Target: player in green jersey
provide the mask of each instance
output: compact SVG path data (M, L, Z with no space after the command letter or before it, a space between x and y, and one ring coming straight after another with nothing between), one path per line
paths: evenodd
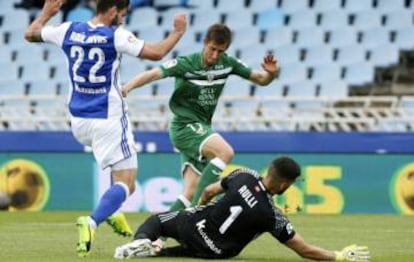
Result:
M224 24L215 24L209 27L204 42L204 47L202 51L168 61L160 66L139 74L123 86L123 95L127 96L130 91L156 80L168 77L175 77L175 89L169 101L170 108L174 115L170 128L170 138L175 147L181 152L182 172L184 180L184 189L182 194L172 206L170 210L177 210L196 205L203 190L206 186L219 180L219 176L232 159L235 152L222 136L213 130L211 126L211 120L217 105L218 100L229 75L234 74L259 85L265 86L272 82L279 74L279 67L273 55L267 54L263 59L262 70L253 70L237 59L225 53L231 43L231 30Z

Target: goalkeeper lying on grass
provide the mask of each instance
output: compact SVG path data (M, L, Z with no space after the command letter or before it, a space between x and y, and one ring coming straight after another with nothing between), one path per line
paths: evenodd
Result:
M262 233L269 232L279 241L293 250L302 257L315 260L360 261L370 261L370 253L367 247L353 245L346 247L340 251L331 251L309 244L296 232L286 216L273 204L272 196L276 194L282 194L291 186L300 175L300 167L295 161L287 157L282 157L272 161L265 177L261 178L257 172L249 169L237 169L220 181L210 185L204 191L200 200L200 204L206 204L216 195L224 192L225 194L218 202L182 211L167 212L152 216L145 221L138 229L132 242L119 247L115 251L114 257L118 259L149 256L179 256L205 258L229 258L238 255L246 245ZM158 240L161 236L175 238L181 245L163 249Z

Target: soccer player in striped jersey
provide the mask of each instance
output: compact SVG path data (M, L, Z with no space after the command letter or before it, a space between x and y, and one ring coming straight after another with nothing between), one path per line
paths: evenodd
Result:
M367 247L353 245L346 247L340 251L330 251L308 243L297 233L287 217L274 204L272 195L281 195L291 186L300 175L300 167L294 160L288 157L280 157L270 163L266 176L261 178L257 171L249 169L237 169L220 181L209 185L204 191L201 197L201 203L205 204L216 195L224 192L224 196L216 203L185 210L186 211L172 211L151 216L138 229L132 242L116 248L114 257L118 259L151 256L176 256L223 259L236 256L252 241L263 233L268 232L277 240L294 251L302 257L314 260L361 261L369 261L370 253ZM161 236L171 237L180 242L178 246L163 249L152 242Z
M237 59L225 54L231 42L231 30L224 24L215 24L209 27L204 42L204 47L202 51L168 61L159 67L141 73L127 83L123 89L124 97L133 89L162 78L175 77L175 89L169 102L170 108L174 115L170 129L170 137L174 146L181 152L182 166L182 173L184 180L184 189L183 193L172 206L171 210L179 210L192 205L196 205L201 193L206 186L218 180L221 173L233 158L234 153L233 149L222 136L212 129L211 122L218 100L225 85L226 79L233 74L260 85L268 85L278 76L279 68L273 55L268 55L264 57L261 70L253 70Z
M72 131L77 140L86 146L92 147L94 156L101 168L111 168L112 186L104 193L97 206L90 216L79 217L77 221L79 237L76 249L80 257L89 254L95 230L100 223L107 221L118 234L131 236L132 232L123 214L116 212L128 196L134 192L138 166L137 159L137 153L130 123L127 113L127 106L122 96L119 65L123 54L150 60L160 60L173 48L185 32L187 22L184 14L177 15L174 20L174 28L168 37L155 44L147 43L137 38L129 31L122 27L129 7L129 0L97 0L96 16L88 22L66 22L56 26L46 26L47 22L60 10L63 0L46 0L40 16L34 20L25 33L26 40L30 42L46 42L54 44L63 49L66 57L71 90L69 97L69 109L71 116Z

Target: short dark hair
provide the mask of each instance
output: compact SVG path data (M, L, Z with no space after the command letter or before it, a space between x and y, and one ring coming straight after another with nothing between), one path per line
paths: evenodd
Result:
M232 40L232 36L231 31L226 25L222 24L213 24L208 28L205 40L214 42L221 45L222 44L228 44L228 46L229 46Z
M97 0L96 8L96 12L99 14L105 13L107 11L114 6L119 10L121 10L129 7L130 1L128 0Z
M286 156L282 156L272 161L269 167L269 175L276 176L286 179L290 181L294 181L295 179L301 175L301 171L300 167L298 163L292 159Z

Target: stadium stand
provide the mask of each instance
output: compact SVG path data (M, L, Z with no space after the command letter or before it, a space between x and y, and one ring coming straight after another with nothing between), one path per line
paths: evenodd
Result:
M134 2L134 8L129 14L127 27L140 37L150 42L160 40L168 32L173 15L179 11L188 12L190 19L190 25L185 36L171 54L170 58L201 50L204 31L211 23L224 22L232 28L234 40L228 52L254 67L259 67L264 54L271 51L275 54L282 69L280 78L268 87L261 87L237 78L229 78L214 119L214 127L220 130L277 131L363 131L410 132L414 130L414 15L414 0L234 0L156 0ZM0 108L0 130L68 130L69 126L65 103L69 88L66 65L58 49L48 46L26 45L22 34L36 12L15 8L17 1L0 1ZM169 79L136 90L127 98L133 126L140 130L166 130L169 122L168 98L173 90L173 82ZM125 81L143 70L158 65L124 56L121 68L121 77ZM92 11L81 4L68 12L66 21L86 21L92 16ZM64 16L61 12L50 24L63 22Z

